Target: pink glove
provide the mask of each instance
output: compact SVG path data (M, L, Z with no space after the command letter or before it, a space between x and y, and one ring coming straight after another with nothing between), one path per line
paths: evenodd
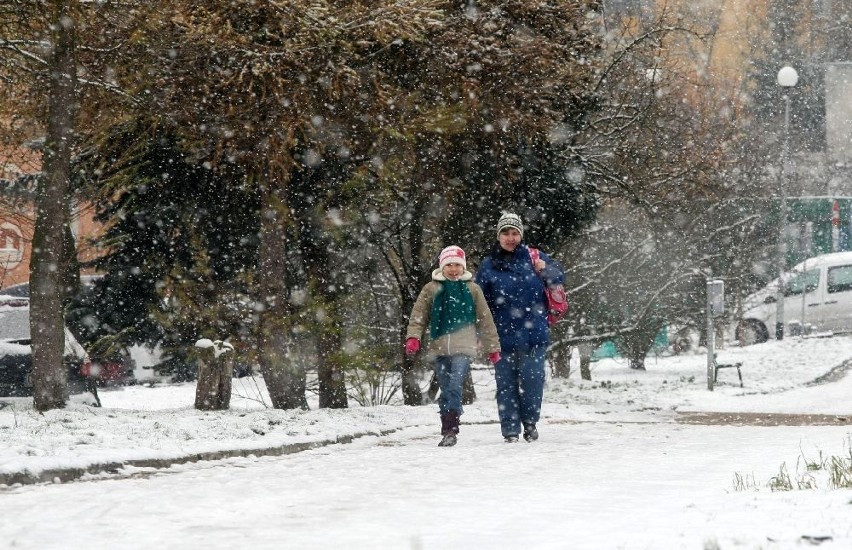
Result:
M492 364L493 365L500 361L501 357L500 352L498 351L494 351L496 352L493 352L488 355L488 359Z
M406 340L405 347L405 351L406 355L411 356L415 354L419 351L420 347L420 340L413 337L411 337Z

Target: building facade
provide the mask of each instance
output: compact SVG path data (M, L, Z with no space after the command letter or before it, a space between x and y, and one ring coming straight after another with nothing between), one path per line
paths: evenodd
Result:
M36 175L41 171L41 152L38 148L22 147L17 149L8 149L0 152L0 290L29 281L35 214L32 199ZM94 220L92 204L72 204L70 222L76 245L78 261L85 262L97 258L101 251L91 241L101 233L103 227ZM85 272L91 275L92 269Z

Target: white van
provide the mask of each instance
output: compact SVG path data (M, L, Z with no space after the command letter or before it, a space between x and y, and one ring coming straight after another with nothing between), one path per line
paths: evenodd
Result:
M785 277L784 304L785 336L791 334L791 326L795 331L806 330L839 332L852 330L852 252L838 252L810 258L795 266ZM744 301L742 317L735 325L734 337L742 344L760 343L775 337L778 280L776 279L759 291L751 295Z

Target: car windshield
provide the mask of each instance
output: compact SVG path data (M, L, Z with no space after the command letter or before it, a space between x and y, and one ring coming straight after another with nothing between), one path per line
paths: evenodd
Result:
M29 313L29 308L16 308L0 307L0 340L17 340L30 338Z

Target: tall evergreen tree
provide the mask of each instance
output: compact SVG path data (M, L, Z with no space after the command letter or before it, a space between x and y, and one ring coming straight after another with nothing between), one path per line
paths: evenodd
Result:
M238 340L250 350L251 339L247 337L252 317L246 318L239 303L248 299L248 287L256 262L259 199L240 170L213 172L182 151L173 126L157 118L130 122L117 126L78 158L77 168L87 195L95 202L97 218L107 229L98 242L104 253L91 264L105 275L94 282L93 291L80 293L69 312L96 354L105 356L133 344L159 345L173 361L169 364L180 377L194 376L186 363L187 351L198 337Z

